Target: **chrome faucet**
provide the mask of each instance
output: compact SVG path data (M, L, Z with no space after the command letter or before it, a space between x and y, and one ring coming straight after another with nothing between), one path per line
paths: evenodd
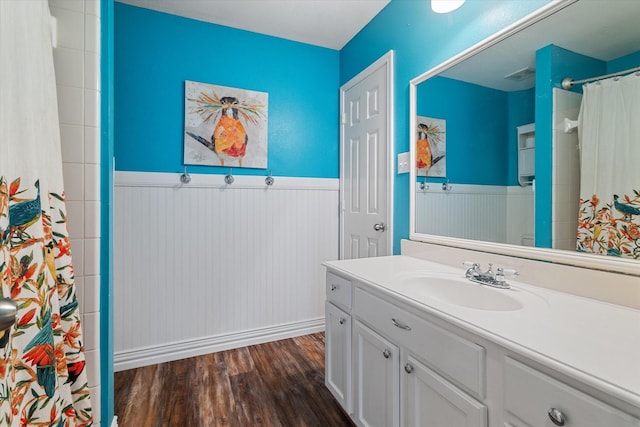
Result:
M505 289L511 288L505 279L505 273L514 276L520 275L517 271L512 269L497 268L497 271L494 273L491 262L486 272L482 272L479 263L475 263L470 261L467 261L462 264L469 267L466 271L465 276L473 282L498 288Z

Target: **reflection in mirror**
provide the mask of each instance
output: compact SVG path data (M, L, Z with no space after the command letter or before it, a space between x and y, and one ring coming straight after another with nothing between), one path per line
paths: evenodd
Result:
M580 155L576 125L582 97L582 84L576 84L569 90L560 89L563 78L586 79L640 66L640 29L634 17L640 16L640 2L632 0L615 2L615 7L605 1L579 0L499 42L448 67L436 67L437 73L426 73L411 82L416 85L412 100L412 121L415 125L412 148L417 170L412 172L412 207L414 218L412 237L434 235L508 244L575 251L580 193ZM425 135L429 146L424 148ZM431 168L424 166L432 161Z

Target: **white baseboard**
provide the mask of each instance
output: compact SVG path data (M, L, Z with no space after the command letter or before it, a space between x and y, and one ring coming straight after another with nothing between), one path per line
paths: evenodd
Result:
M168 343L163 345L136 349L124 352L115 352L114 357L114 371L120 371L202 355L215 352L284 339L324 331L325 327L324 317L247 331L242 331L199 339Z

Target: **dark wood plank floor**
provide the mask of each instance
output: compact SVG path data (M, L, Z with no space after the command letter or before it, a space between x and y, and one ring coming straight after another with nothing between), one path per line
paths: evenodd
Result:
M341 409L324 384L324 333L310 335L222 352L115 373L115 412L120 427L157 427L262 426L302 427L307 426L353 426L349 418Z

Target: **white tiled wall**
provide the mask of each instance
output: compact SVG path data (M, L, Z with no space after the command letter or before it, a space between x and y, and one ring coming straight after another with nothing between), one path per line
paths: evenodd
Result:
M575 250L578 219L579 192L580 182L580 165L577 130L570 133L564 133L564 118L575 120L578 116L582 95L575 93L555 88L553 93L553 180L552 195L553 199L552 204L554 210L552 220L552 247L558 249Z
M57 45L54 49L54 58L58 96L65 191L67 198L68 221L75 271L76 284L82 317L88 377L96 426L100 426L100 333L100 168L99 160L100 146L100 0L49 0L50 12L57 20Z

